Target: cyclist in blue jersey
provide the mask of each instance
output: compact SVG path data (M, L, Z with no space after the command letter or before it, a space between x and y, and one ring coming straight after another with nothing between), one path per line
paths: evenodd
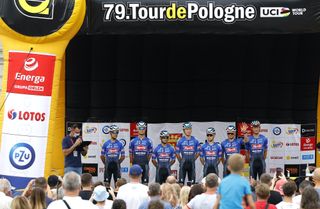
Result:
M152 156L153 149L152 142L149 138L146 137L146 130L147 126L146 123L141 121L137 123L137 127L139 135L131 140L129 147L130 157L130 163L139 165L143 170L142 177L142 183L146 185L149 181L149 162Z
M251 125L252 127L252 135L248 137L248 141L246 144L246 151L247 159L250 159L250 176L255 179L260 178L261 175L266 172L266 164L265 160L267 156L268 144L268 140L264 135L260 134L261 127L259 121L252 121Z
M244 140L239 138L236 138L236 127L232 125L229 125L226 130L228 138L224 140L221 144L222 150L222 161L224 164L224 170L223 175L224 177L230 173L228 169L227 168L227 161L231 155L236 153L240 153L241 147L243 144L244 146Z
M111 139L105 142L103 145L100 157L105 166L104 179L104 181L110 183L113 175L114 183L120 178L121 178L120 168L121 168L120 164L122 163L125 158L125 153L123 144L117 139L119 131L119 127L115 125L111 125L110 127L110 131L109 131Z
M200 155L200 160L202 164L203 166L204 164L203 176L205 177L210 173L214 173L218 175L219 175L219 173L218 166L221 160L222 154L222 148L219 142L214 142L214 140L216 133L214 128L211 127L206 130L207 138L207 140L205 144L202 145Z
M195 183L196 176L195 173L195 162L199 156L200 154L200 145L198 141L195 137L191 135L192 133L192 124L189 122L187 122L183 124L183 128L184 136L177 142L176 149L176 156L180 164L179 175L179 182L184 184L187 173L188 175L188 181Z
M165 182L167 178L171 173L171 167L175 162L175 151L173 147L169 144L168 145L169 136L169 132L163 129L160 133L160 137L161 143L154 149L152 157L152 162L156 168L156 182L160 183L161 184Z

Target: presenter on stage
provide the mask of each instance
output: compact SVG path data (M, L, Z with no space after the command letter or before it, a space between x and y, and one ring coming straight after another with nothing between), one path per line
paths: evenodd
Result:
M252 135L248 137L244 136L248 138L248 142L246 144L246 151L247 159L250 159L250 176L256 179L259 177L259 180L262 174L266 172L266 162L265 162L267 155L268 144L268 140L264 135L260 134L261 127L259 121L252 121L251 125L252 127Z
M64 163L65 161L65 165L64 172L65 174L69 172L73 171L79 174L80 176L82 173L82 168L81 155L85 156L87 154L88 150L88 144L87 146L83 146L83 141L81 135L81 129L77 124L73 124L71 128L70 134L66 136L65 137L62 142L62 148L65 158Z
M121 175L120 171L121 167L120 165L123 161L125 158L125 153L123 145L117 138L119 133L119 127L115 125L111 125L109 129L109 131L111 139L110 139L104 143L102 148L101 155L100 157L105 166L104 177L104 181L109 183L110 185L111 181L113 175L114 182L115 184L120 177L121 179Z
M154 150L152 158L152 162L156 168L156 182L161 183L159 184L165 183L167 178L171 173L171 167L175 162L175 151L173 147L169 144L168 145L169 136L169 132L163 129L160 133L160 138L161 144L158 145Z
M219 142L214 142L214 140L216 133L214 128L213 127L209 127L206 131L207 138L206 143L202 145L200 155L200 160L203 166L204 166L203 175L205 177L210 173L215 173L218 177L219 173L218 166L221 160L222 156L222 148Z
M195 162L199 156L200 154L200 145L198 141L195 137L191 135L192 133L192 124L189 122L187 122L183 124L183 130L184 136L177 142L176 149L176 156L180 164L179 175L179 182L184 184L187 173L188 175L188 181L194 184L195 182L196 177L195 172Z
M133 164L138 164L143 170L142 177L142 183L146 185L149 181L149 162L152 156L153 148L152 141L148 138L146 136L146 130L147 126L146 123L141 121L137 123L138 134L140 134L138 136L131 140L129 147L130 157L130 162L133 166Z

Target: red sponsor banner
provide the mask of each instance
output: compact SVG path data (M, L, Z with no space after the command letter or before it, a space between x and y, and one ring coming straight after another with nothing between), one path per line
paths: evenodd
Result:
M131 139L137 136L138 136L138 130L136 126L136 123L134 122L132 123L130 123L130 137Z
M316 145L316 141L315 137L301 137L301 151L305 151L314 150L316 149L315 143Z
M243 122L239 122L238 124L237 122L237 131L238 137L244 137L244 133L247 132L249 136L250 135L252 134L252 128L250 123Z
M52 55L42 54L23 52L19 52L11 51L9 53L8 77L7 88L7 92L31 95L51 96L52 92L52 88L54 69L56 56Z
M173 133L169 135L169 138L168 143L174 147L176 147L177 141L182 137L182 133Z

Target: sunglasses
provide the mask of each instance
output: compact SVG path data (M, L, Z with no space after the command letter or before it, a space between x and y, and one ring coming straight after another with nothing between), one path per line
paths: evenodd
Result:
M169 137L161 137L161 139L169 139Z
M234 133L227 133L227 135L234 135Z
M114 131L110 133L114 134L118 134L120 132L118 131Z
M212 137L214 135L212 134L207 134L207 137Z

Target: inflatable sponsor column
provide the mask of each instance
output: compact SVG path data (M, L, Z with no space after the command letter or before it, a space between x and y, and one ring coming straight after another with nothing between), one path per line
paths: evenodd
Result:
M47 176L52 172L52 165L60 165L52 160L64 160L55 156L53 145L61 144L61 138L54 138L63 134L63 126L56 124L57 111L62 104L58 102L62 62L67 44L80 29L85 15L85 0L70 0L66 1L54 0L1 0L0 37L3 43L4 53L4 65L3 88L1 96L0 116L1 124L0 155L1 164L0 169L0 176L8 178L16 188L23 188L32 177Z

